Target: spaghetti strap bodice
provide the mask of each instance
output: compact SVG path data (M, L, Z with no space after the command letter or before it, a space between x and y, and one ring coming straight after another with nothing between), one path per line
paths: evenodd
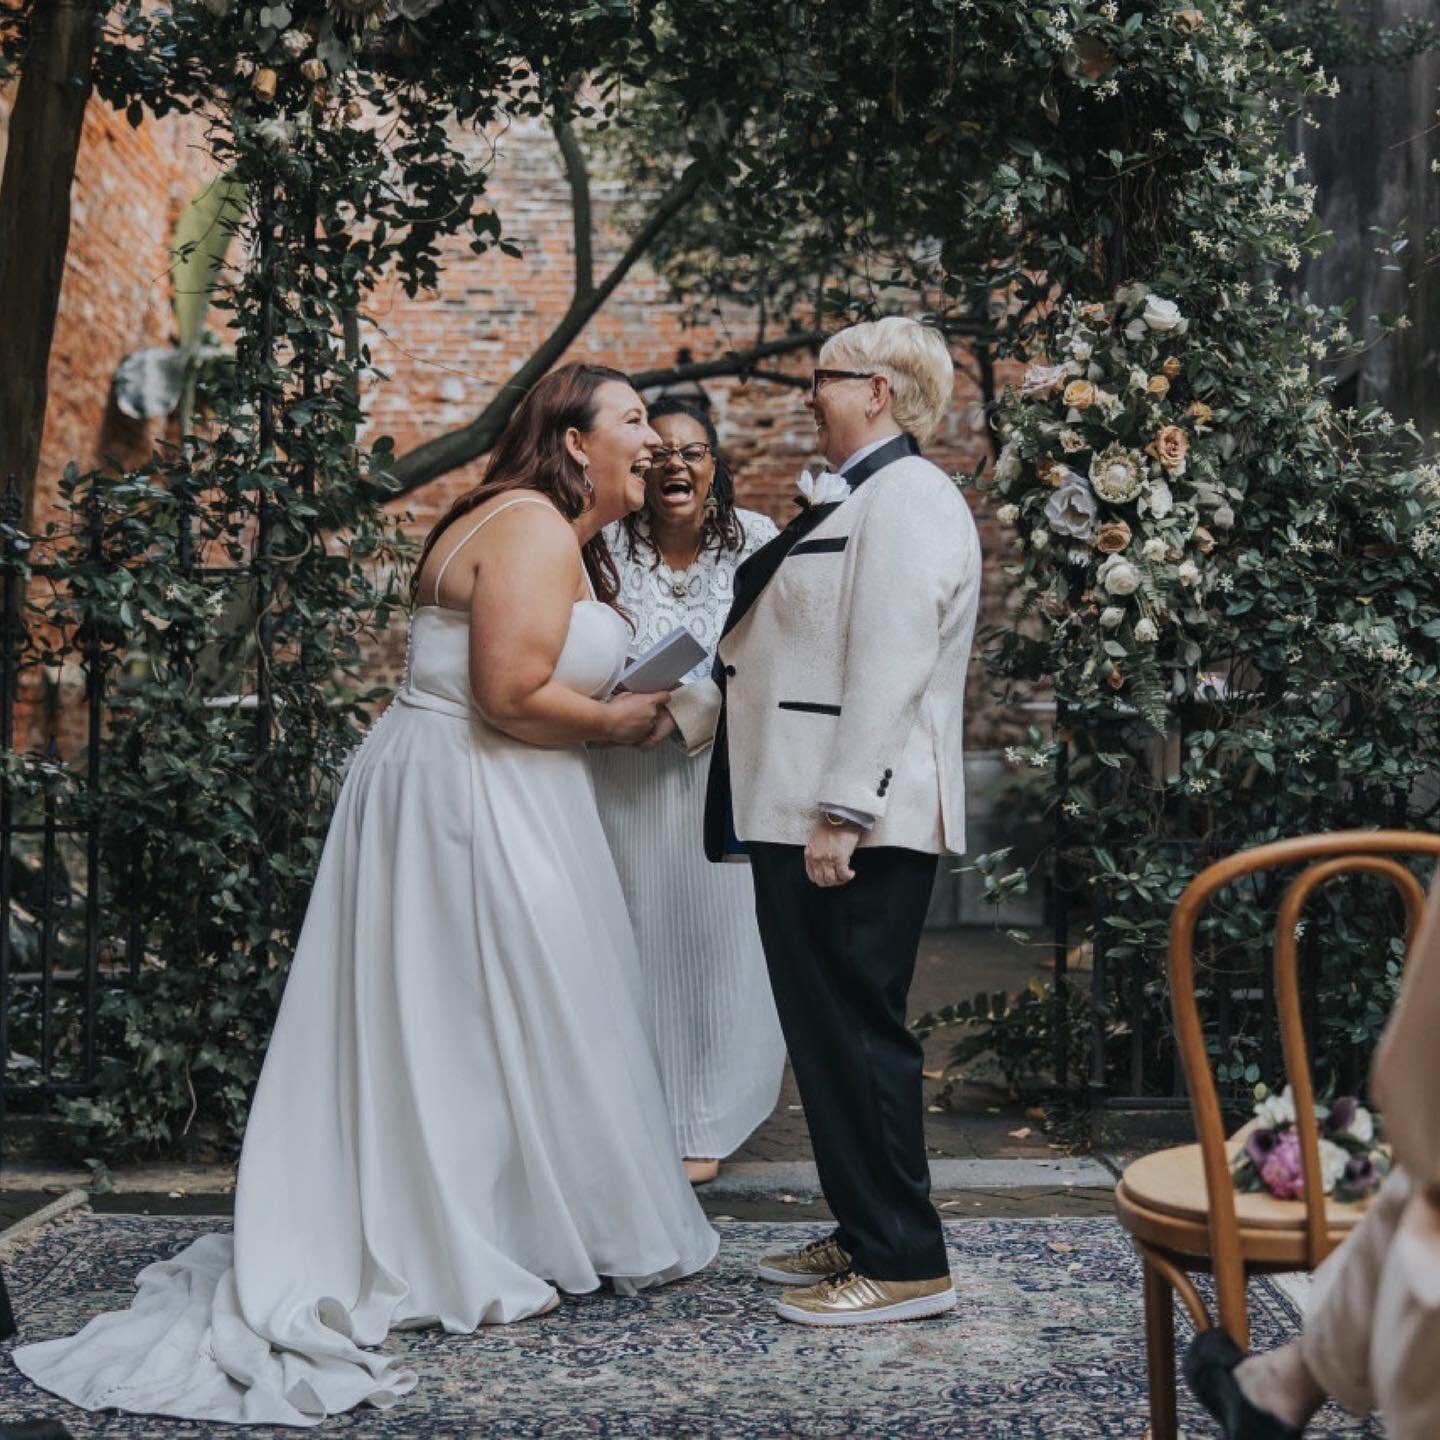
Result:
M522 495L498 506L475 522L444 559L437 572L433 588L433 604L439 607L442 580L447 569L456 556L480 530L500 514L521 504L541 504L554 511L556 506L539 495ZM586 582L593 600L594 592L586 572Z

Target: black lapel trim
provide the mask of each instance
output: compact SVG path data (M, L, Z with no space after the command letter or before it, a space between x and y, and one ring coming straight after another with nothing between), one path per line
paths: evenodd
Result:
M805 540L795 545L789 552L791 556L822 553L839 553L844 551L848 544L849 536L842 536Z

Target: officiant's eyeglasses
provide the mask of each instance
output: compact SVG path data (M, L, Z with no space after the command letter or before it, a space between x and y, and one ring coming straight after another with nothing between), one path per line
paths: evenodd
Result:
M812 372L810 386L812 398L818 395L819 387L827 381L837 379L866 379L873 378L879 372L862 372L840 369L818 368Z
M707 443L696 442L677 447L657 446L652 451L651 465L656 468L666 465L672 456L678 455L686 465L692 466L700 463L710 451L711 447Z

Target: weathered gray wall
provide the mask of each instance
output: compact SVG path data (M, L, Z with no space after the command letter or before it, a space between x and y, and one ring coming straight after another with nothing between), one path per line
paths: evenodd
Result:
M1299 284L1318 302L1329 304L1354 299L1353 329L1375 313L1407 311L1411 327L1341 368L1342 379L1359 372L1359 397L1380 399L1399 419L1413 419L1426 435L1440 431L1440 255L1425 268L1426 235L1440 226L1440 177L1429 172L1432 160L1440 159L1440 134L1435 113L1440 104L1440 54L1427 54L1399 66L1352 67L1340 71L1341 96L1316 107L1321 129L1303 128L1299 140L1318 190L1317 205L1323 222L1336 238L1330 250L1300 271ZM1437 0L1374 0L1369 23L1375 29L1393 26L1408 16L1426 13ZM1374 251L1383 241L1371 227L1408 233L1403 273L1387 272Z

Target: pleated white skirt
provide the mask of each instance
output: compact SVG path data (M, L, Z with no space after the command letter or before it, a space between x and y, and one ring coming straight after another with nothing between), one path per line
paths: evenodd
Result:
M748 865L708 863L703 853L702 830L708 756L687 757L677 746L663 745L648 753L622 747L591 752L601 819L610 842L638 941L646 1016L660 1065L677 1152L686 1157L724 1157L734 1151L774 1111L782 1080L785 1051L754 914L753 888Z
M445 700L400 699L357 756L342 790L248 1125L237 1188L234 1239L211 1235L141 1273L132 1309L97 1317L77 1336L19 1348L14 1359L27 1376L75 1404L224 1422L310 1425L362 1401L389 1406L417 1383L403 1360L369 1351L394 1327L438 1324L453 1332L523 1319L551 1306L556 1290L588 1292L606 1275L626 1290L690 1274L708 1264L718 1246L675 1157L665 1101L645 1025L632 931L598 815L584 751L530 747L498 734Z

